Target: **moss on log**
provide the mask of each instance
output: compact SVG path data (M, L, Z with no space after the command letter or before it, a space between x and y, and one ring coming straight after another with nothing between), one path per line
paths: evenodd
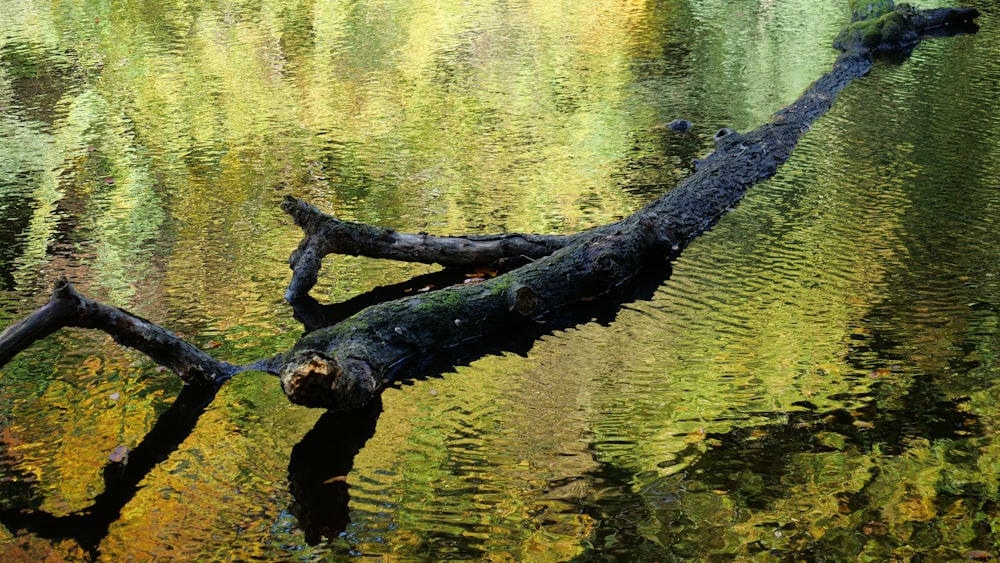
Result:
M874 2L861 0L851 0L849 4L852 14L851 24L842 30L834 40L834 47L844 52L855 52L908 54L919 41L922 35L930 36L947 32L946 27L961 32L963 27L974 26L973 20L980 15L976 9L956 8L944 8L921 10L907 4L896 5L892 0L879 0Z

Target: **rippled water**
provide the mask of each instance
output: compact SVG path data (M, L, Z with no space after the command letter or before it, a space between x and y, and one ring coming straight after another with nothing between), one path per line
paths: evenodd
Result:
M35 345L0 371L0 559L82 558L212 560L729 560L963 559L997 555L998 355L1000 239L998 5L979 1L982 30L974 36L928 41L901 65L882 63L843 93L773 180L753 188L739 207L688 248L650 298L628 303L613 317L544 335L529 350L488 355L436 377L397 384L368 413L345 417L290 406L272 377L248 372L226 384L202 413L205 397L181 397L178 379L101 335L65 330ZM301 236L276 206L290 192L344 218L437 233L514 231L573 232L626 215L675 185L709 149L716 128L750 129L790 102L833 62L829 42L846 20L846 7L826 2L391 2L27 2L0 0L0 321L5 325L39 305L54 278L68 275L83 291L167 326L226 361L248 362L287 348L302 332L281 297L289 276L285 260ZM331 303L435 269L338 256L327 260L315 297ZM663 125L678 117L695 121L691 133L675 133ZM130 451L125 469L107 462L121 447ZM52 520L16 517L22 508Z

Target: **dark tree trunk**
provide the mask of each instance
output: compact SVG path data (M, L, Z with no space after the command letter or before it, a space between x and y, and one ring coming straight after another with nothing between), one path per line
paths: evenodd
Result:
M424 234L401 234L390 229L340 221L299 200L287 197L282 206L305 232L305 238L289 259L294 275L285 297L293 304L304 300L317 279L322 258L331 252L458 266L497 264L515 269L480 283L460 285L370 306L339 323L315 329L300 339L290 352L240 368L216 361L166 331L122 311L87 300L65 285L58 286L51 303L0 335L0 366L27 346L61 326L82 326L104 330L180 374L188 383L218 382L245 368L276 373L287 396L295 403L334 410L356 409L377 395L400 365L438 351L462 346L503 328L531 323L543 315L606 295L631 280L639 272L676 258L685 246L739 202L749 187L775 174L813 122L830 108L840 90L869 71L873 52L905 57L921 37L974 31L975 9L917 10L885 0L867 3L851 1L855 21L838 36L836 45L842 52L831 70L810 86L797 101L773 115L771 122L745 135L723 128L715 134L716 148L682 184L626 219L587 232L564 236L519 234L465 237L435 237Z

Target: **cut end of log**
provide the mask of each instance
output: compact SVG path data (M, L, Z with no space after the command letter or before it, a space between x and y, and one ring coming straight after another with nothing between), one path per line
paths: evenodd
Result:
M279 207L285 212L295 218L297 218L297 212L302 209L308 209L308 204L290 195L285 195Z
M283 391L291 402L304 406L339 411L351 410L362 406L372 398L378 386L372 370L368 363L354 358L336 359L314 350L305 350L294 353L286 366L279 375Z

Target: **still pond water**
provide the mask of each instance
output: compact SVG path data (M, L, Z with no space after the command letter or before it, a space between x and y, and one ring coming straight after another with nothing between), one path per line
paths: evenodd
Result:
M967 2L983 11L978 35L927 42L900 66L883 63L845 91L773 180L754 188L740 206L688 248L650 298L626 304L611 322L589 322L542 337L526 354L502 353L385 391L378 414L346 420L288 404L273 377L251 371L227 383L202 413L195 396L177 408L180 380L98 333L65 330L37 344L0 372L0 560L368 560L963 560L1000 552L1000 2ZM538 0L453 2L376 0L0 0L0 322L4 327L42 303L54 279L68 275L82 291L164 325L228 362L245 363L288 348L302 332L281 296L290 276L285 261L301 235L277 207L285 193L302 197L343 218L432 233L574 232L627 215L683 179L721 126L744 130L758 126L828 69L836 54L827 45L846 20L846 2L787 0ZM434 267L329 257L314 297L332 303L433 271ZM686 134L662 126L677 117L696 123Z

